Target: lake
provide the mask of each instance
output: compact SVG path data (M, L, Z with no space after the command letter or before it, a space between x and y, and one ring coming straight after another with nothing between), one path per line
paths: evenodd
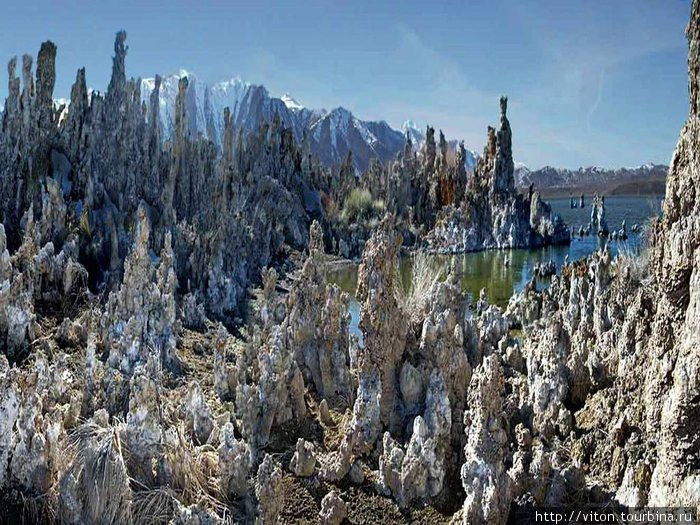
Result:
M567 257L570 262L587 256L598 248L598 238L596 234L581 238L576 235L569 246L553 246L535 249L501 250L476 252L456 255L431 255L436 272L443 272L450 268L451 258L457 258L463 273L462 288L473 299L478 297L481 289L486 288L489 303L505 307L513 293L522 290L532 277L535 264L553 260L559 272ZM632 227L635 223L641 226L651 218L661 214L662 199L657 197L605 197L607 225L611 231L619 229L625 219L629 237L627 241L610 243L611 251L614 256L620 248L633 251L639 250L641 241L639 234L632 232ZM328 271L328 279L339 286L353 297L349 309L352 316L351 333L358 334L359 305L354 299L357 283L357 265L350 264ZM558 198L549 200L555 213L559 214L569 226L578 231L579 226L589 224L592 196L586 196L586 208L571 209L569 198ZM410 284L412 257L403 257L400 261L401 277L405 284ZM511 264L505 264L508 257Z

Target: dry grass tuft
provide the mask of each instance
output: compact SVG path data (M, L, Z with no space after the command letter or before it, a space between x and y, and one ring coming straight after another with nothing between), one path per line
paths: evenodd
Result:
M645 245L634 249L625 243L619 246L617 255L615 259L615 266L617 270L617 275L622 275L627 271L632 280L639 283L643 282L649 276L649 252Z
M216 475L218 460L218 452L212 445L195 446L188 437L184 423L180 423L177 428L177 438L174 444L166 445L165 454L166 461L170 468L171 480L171 486L177 494L180 501L187 506L205 501L213 509L220 513L226 508Z
M56 510L58 506L58 495L54 486L49 492L36 496L28 497L22 494L22 519L24 523L42 523L51 525L57 522L57 517Z
M66 451L68 463L64 476L72 478L75 489L74 496L81 505L84 520L89 523L103 523L124 524L131 523L131 509L132 495L129 478L121 446L118 427L101 427L93 423L86 423L76 428L69 436Z
M171 490L163 488L149 489L136 492L133 498L132 513L134 523L162 524L167 525L171 520L178 505L177 499Z
M649 243L649 233L651 225L651 221L644 224L639 234L639 243L634 249L626 242L618 244L618 252L615 259L614 264L618 276L624 275L627 271L632 280L639 283L643 283L649 276L649 264L650 260Z
M412 259L412 263L410 283L405 284L402 279L397 265L395 279L397 295L397 299L405 315L413 322L422 320L422 314L424 311L429 293L434 284L440 280L440 272L434 269L431 261L431 257L425 252L417 252Z

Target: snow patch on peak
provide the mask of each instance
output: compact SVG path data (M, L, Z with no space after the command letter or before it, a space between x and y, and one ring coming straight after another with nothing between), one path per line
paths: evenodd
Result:
M353 117L352 121L354 126L358 131L361 135L364 141L374 150L374 145L379 142L377 138L366 126L363 122L358 119Z
M301 104L288 93L285 93L281 98L282 101L289 110L296 111L306 108Z
M406 120L401 127L402 134L409 137L414 146L419 146L423 142L425 137L423 133L416 123L412 120Z
M401 129L404 133L407 131L412 130L420 132L421 131L420 129L413 120L407 120L402 123Z

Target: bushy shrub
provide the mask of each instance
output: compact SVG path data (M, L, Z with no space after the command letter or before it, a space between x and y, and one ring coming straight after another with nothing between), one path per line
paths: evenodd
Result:
M337 202L329 195L325 193L321 193L321 201L325 212L327 216L332 217L337 217L339 212Z
M372 205L372 197L369 190L357 188L352 190L344 203L342 217L344 220L350 223L368 219L371 217L373 208Z

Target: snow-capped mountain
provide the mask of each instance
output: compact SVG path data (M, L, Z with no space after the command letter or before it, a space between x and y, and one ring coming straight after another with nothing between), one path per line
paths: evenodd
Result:
M405 139L402 133L393 129L385 122L363 121L353 116L351 112L341 107L329 111L308 109L287 93L280 98L272 97L263 86L248 83L236 78L209 86L191 73L182 71L162 78L160 93L160 114L165 137L173 133L174 112L179 80L186 76L188 80L186 104L190 132L199 133L220 145L223 135L223 114L225 106L230 109L235 127L249 132L257 130L262 121L271 122L277 113L285 126L291 128L296 140L301 142L306 131L311 150L328 166L339 165L351 149L355 168L359 171L366 169L371 159L376 158L383 162L391 160L403 147ZM142 99L148 100L155 85L154 79L144 79L142 83Z
M404 136L408 135L414 147L421 145L425 139L424 133L416 124L413 120L406 120L402 125L401 130Z
M376 158L383 162L391 161L404 146L405 140L401 133L393 129L385 121L363 121L353 116L351 112L344 108L339 107L325 114L320 118L313 121L309 127L312 147L319 156L322 162L328 165L339 164L347 156L348 151L352 151L353 161L357 169L361 171L365 169L372 158Z
M312 153L318 154L321 161L328 166L340 165L351 150L354 168L359 172L365 171L372 159L377 159L384 163L391 162L404 147L407 130L417 152L424 141L424 133L411 121L406 121L401 131L393 129L386 121L366 121L359 119L346 109L339 107L330 111L309 109L288 93L279 98L274 97L262 86L249 83L237 78L211 85L200 80L195 74L182 70L177 73L162 78L159 98L161 121L165 137L171 136L173 132L175 104L179 81L183 76L188 78L186 103L189 131L194 134L201 134L220 145L223 137L223 114L226 107L230 108L235 128L250 132L257 130L263 121L270 123L277 113L286 128L290 127L296 140L300 143L306 133ZM142 99L147 102L155 86L155 79L143 79L141 88ZM468 150L466 168L473 169L478 155ZM455 149L457 141L450 141L450 147Z
M159 97L161 122L166 136L172 135L173 129L175 105L179 81L183 77L187 77L188 81L186 108L190 133L199 133L220 145L223 137L223 120L224 108L229 107L235 126L248 132L256 130L262 121L271 122L275 114L278 114L286 126L292 128L296 139L301 141L302 131L297 113L304 113L289 108L283 100L271 97L264 87L248 83L236 78L209 86L193 74L183 70L176 74L170 75L162 78ZM154 79L143 79L142 84L142 99L148 100L155 85Z

